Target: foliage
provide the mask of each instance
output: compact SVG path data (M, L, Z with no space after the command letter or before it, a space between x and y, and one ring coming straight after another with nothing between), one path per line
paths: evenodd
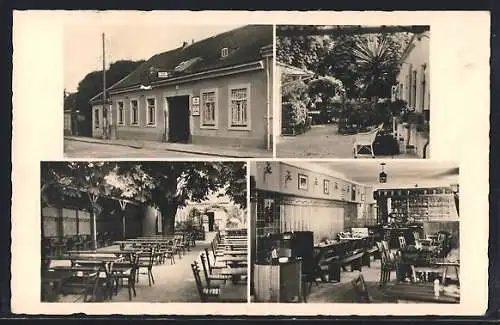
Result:
M63 196L77 196L88 195L92 207L97 207L97 200L104 196L110 196L120 199L128 199L152 205L160 209L163 219L164 233L173 231L176 208L185 206L188 201L195 202L201 202L211 193L223 188L225 193L241 206L246 208L246 164L242 162L161 162L148 161L144 162L132 162L128 161L112 162L44 162L41 167L42 179L41 195L45 202L49 191L54 191Z
M103 75L102 71L94 71L87 74L79 83L77 91L75 94L73 110L79 110L89 123L86 127L88 131L89 127L91 132L91 125L92 117L91 107L89 103L90 99L103 91ZM110 64L110 68L106 70L106 85L108 88L116 83L135 70L138 66L144 62L144 60L137 61L125 60L121 60Z
M329 76L321 77L313 80L308 83L308 94L314 104L315 108L320 111L320 118L324 121L330 117L329 114L337 118L340 112L341 105L335 105L340 103L344 95L344 89L341 81Z
M335 36L283 37L277 37L277 60L292 65L302 68L306 68L323 76L329 75L341 80L345 88L348 97L389 97L391 87L399 70L399 60L404 49L407 45L409 40L409 33L380 33L376 34L355 35L343 34Z
M282 106L283 104L282 112L283 116L282 117L284 132L284 134L301 134L307 127L307 105L310 100L307 92L308 88L303 80L294 80L282 85Z

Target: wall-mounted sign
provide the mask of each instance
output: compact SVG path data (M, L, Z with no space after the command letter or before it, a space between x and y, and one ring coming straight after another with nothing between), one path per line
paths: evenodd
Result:
M158 74L158 78L167 78L171 75L170 74L169 72L159 71Z
M198 97L193 97L192 100L192 115L195 116L199 116L200 114L200 98Z

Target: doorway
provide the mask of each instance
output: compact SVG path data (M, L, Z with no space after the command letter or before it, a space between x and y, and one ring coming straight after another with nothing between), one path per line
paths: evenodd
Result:
M168 136L169 142L181 143L188 143L190 134L189 125L189 95L183 96L167 97L168 105Z
M214 222L215 224L214 212L207 212L208 220L208 227L210 232L214 231Z

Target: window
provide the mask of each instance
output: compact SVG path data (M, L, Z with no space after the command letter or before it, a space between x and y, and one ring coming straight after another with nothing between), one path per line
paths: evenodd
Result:
M249 117L248 119L249 110L248 106L249 102L249 87L239 87L230 89L230 127L237 128L249 128Z
M156 119L155 121L156 113L156 102L155 98L148 98L147 101L147 124L151 126L157 125L156 124Z
M416 95L417 89L417 72L418 71L414 70L412 72L412 107L415 108L416 108L416 99L417 93Z
M118 123L119 125L123 125L124 123L124 105L123 101L119 101L117 102L118 108L118 113L117 111L118 117Z
M99 120L99 115L100 111L99 109L95 109L94 114L94 124L95 128L99 128L100 121Z
M215 90L213 91L201 92L201 106L202 104L201 118L202 126L209 126L216 127L216 108L217 110L216 104L217 94Z
M224 58L228 56L228 48L222 48L221 53L221 57Z
M421 96L421 107L423 112L425 109L425 105L426 89L426 75L425 77L426 70L426 66L424 65L422 65L422 78L421 85L422 89Z
M138 125L139 123L139 118L138 113L139 115L138 108L138 101L136 100L131 100L131 124L134 125Z

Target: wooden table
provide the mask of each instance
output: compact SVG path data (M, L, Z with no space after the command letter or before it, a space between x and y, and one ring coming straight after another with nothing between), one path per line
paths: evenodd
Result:
M219 302L247 303L247 285L235 284L230 284L232 285L227 285L223 287L219 296Z
M433 284L419 284L409 283L399 282L401 283L388 284L382 288L384 296L392 300L403 301L415 302L434 303L459 303L460 301L459 297L450 296L441 291L440 296L436 297L434 294L434 288Z
M246 250L225 250L221 252L225 255L231 255L235 256L242 255L247 255L248 253L248 251Z

